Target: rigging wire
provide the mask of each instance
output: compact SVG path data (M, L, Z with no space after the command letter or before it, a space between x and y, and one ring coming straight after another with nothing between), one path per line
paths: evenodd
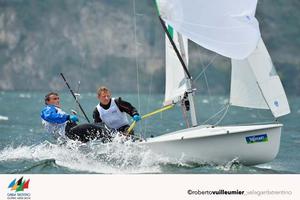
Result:
M150 103L150 99L152 98L150 98L152 94L152 89L153 77L153 73L151 73L150 80L149 90L148 95L146 107L146 112L149 113L150 111L149 107ZM149 124L147 120L146 122L145 120L143 129L142 133L143 132L145 135Z
M141 112L140 95L140 90L139 83L140 79L139 74L139 70L138 55L138 51L137 34L137 27L136 14L137 16L136 9L136 0L133 0L133 12L134 28L134 33L135 49L135 55L136 71L137 88L138 102L138 112ZM140 129L140 137L141 135L141 127Z
M134 28L134 32L135 50L135 54L136 72L137 86L138 104L138 109L139 113L143 113L141 111L141 99L139 83L140 81L140 67L138 53L138 46L142 44L137 41L137 16L141 17L142 16L145 14L137 13L136 8L136 0L133 0L133 14ZM148 98L146 106L146 113L150 112L149 111L150 99L152 93L153 77L153 73L151 73L150 80L148 96ZM148 123L148 121L141 122L143 123L140 123L139 130L140 137L142 137L146 131Z
M213 126L217 126L224 118L227 114L229 110L229 109L231 106L231 104L229 102L222 106L222 107L219 111L212 116L200 125L204 125L209 121L213 119L217 116L223 111L224 111L224 112L220 118L217 122L213 124ZM268 124L276 122L278 123L277 119L272 121L265 121L264 123L264 121L248 123L235 123L235 125L253 125Z
M217 54L215 55L214 56L206 66L204 66L204 65L201 61L202 66L203 64L203 68L202 71L196 76L197 77L192 80L195 81L200 78L203 73L206 73L204 72L208 69L207 68L211 66L211 65L214 61L217 56ZM202 55L201 52L200 55Z
M204 77L204 78L207 89L210 102L209 105L210 103L211 110L214 110L211 101L212 103L212 98L211 91L209 86L208 79L206 73L206 69L207 71L208 67L210 67L216 58L217 56L217 54L214 55L214 56L206 66L204 63L202 58L201 60L202 55L201 50L199 51L200 57L200 62L202 66L202 70L198 75L195 80L195 81L199 78L200 78L203 73Z
M81 96L79 91L80 89L81 83L80 79L77 84L77 87L74 93L75 97L76 97L74 102L73 104L73 108L75 108L75 110L70 110L73 112L71 113L76 113L76 115L82 118L83 116L78 114L77 110L81 111L80 110L80 108L76 102L76 101L80 102L80 96ZM86 62L85 58L83 61L82 59L79 67L79 71L81 74L82 67L84 67L86 63Z
M202 73L203 74L207 90L208 91L209 103L211 110L213 111L215 110L212 104L213 99L212 98L211 91L209 86L208 79L206 74L206 70L211 66L217 56L217 54L214 55L214 56L206 66L203 61L205 59L201 59L201 58L203 54L201 54L201 50L199 50L200 60L200 62L202 66L202 70L196 78L195 80L196 80L201 77Z
M210 106L212 111L215 110L212 105L212 97L208 81L206 73L206 71L212 64L218 55L216 53L207 65L204 65L203 61L202 63L202 59L200 59L200 62L203 68L202 70L197 76L194 80L195 81L201 77L203 74L205 82L208 91L208 95L210 100ZM225 109L224 113L222 115L218 121L214 124L214 126L218 125L225 117L226 116L231 105L229 102L228 102L223 105L222 109L221 109L204 122L203 121L202 125L215 118ZM200 57L203 55L199 51Z
M139 66L137 54L138 52L137 35L137 30L136 13L136 2L137 1L133 0L133 10L134 14L133 12L134 17L133 15L134 21L134 33L135 49L135 56L136 70L137 74L136 72L137 85L138 101L138 109L140 112L140 96L139 79Z

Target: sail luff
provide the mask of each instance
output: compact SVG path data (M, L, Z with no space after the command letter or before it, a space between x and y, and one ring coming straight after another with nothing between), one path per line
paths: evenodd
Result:
M165 32L166 37L165 41L166 45L166 79L165 94L165 98L164 105L168 105L174 103L176 103L182 99L184 95L187 91L187 80L191 79L191 77L187 67L188 54L187 39L183 39L171 26L167 26L160 16L159 17L160 22ZM182 55L185 56L185 61L183 60ZM182 46L179 45L180 41ZM181 54L178 49L182 52Z
M166 75L165 98L164 105L167 105L178 102L182 99L184 95L187 90L187 79L186 79L184 70L169 40L166 35L165 40L165 59ZM188 60L188 45L187 40L188 39L184 38L182 40L183 46L181 51L185 52L184 55L185 55L185 59ZM175 45L180 49L179 40L177 32L174 30L172 30L173 34L171 35L173 39Z
M191 79L191 76L183 59L182 58L182 57L179 51L178 52L178 48L175 43L167 28L165 23L159 15L159 17L160 21L163 28L167 37L175 52L177 57L179 60L185 72L186 76L190 79Z

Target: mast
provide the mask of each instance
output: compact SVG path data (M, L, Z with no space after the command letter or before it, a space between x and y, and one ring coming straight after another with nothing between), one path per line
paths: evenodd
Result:
M197 122L195 108L193 97L193 91L191 81L192 78L187 68L186 63L186 56L185 58L185 62L184 60L180 53L175 44L165 24L165 23L159 15L159 19L162 26L178 58L184 70L186 78L187 84L187 95L190 105L190 112L191 116L192 126L197 126ZM182 35L178 33L179 39L179 45L182 52L183 50L184 52ZM185 57L185 53L181 54Z
M187 68L185 63L182 58L179 51L178 50L166 26L165 23L159 15L159 19L162 26L174 50L183 68L188 79L191 79L191 76Z
M195 110L194 97L193 97L194 92L192 87L191 78L188 78L186 75L187 85L187 94L188 100L190 104L190 113L192 124L193 127L197 126L197 118ZM183 40L182 35L178 32L177 31L179 46L179 48L184 62L187 66L187 60L186 55L184 49Z

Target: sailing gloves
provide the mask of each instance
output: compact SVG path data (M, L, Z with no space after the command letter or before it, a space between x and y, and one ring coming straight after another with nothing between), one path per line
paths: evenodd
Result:
M136 114L136 115L133 116L133 120L136 121L136 122L141 120L141 116Z
M73 122L78 122L79 121L77 116L75 115L70 115L69 118L70 121Z

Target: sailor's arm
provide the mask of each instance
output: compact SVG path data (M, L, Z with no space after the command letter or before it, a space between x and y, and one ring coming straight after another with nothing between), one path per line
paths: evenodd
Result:
M94 123L98 123L102 122L102 118L101 120L100 115L97 109L97 107L96 107L93 112L93 115Z
M135 115L139 115L139 114L136 108L133 106L128 102L121 99L121 97L117 98L119 99L115 99L115 101L117 105L121 112L125 112L131 116L132 118Z
M47 106L42 110L41 114L41 118L48 122L52 123L56 123L59 124L64 123L70 119L70 115L58 113L54 106Z

